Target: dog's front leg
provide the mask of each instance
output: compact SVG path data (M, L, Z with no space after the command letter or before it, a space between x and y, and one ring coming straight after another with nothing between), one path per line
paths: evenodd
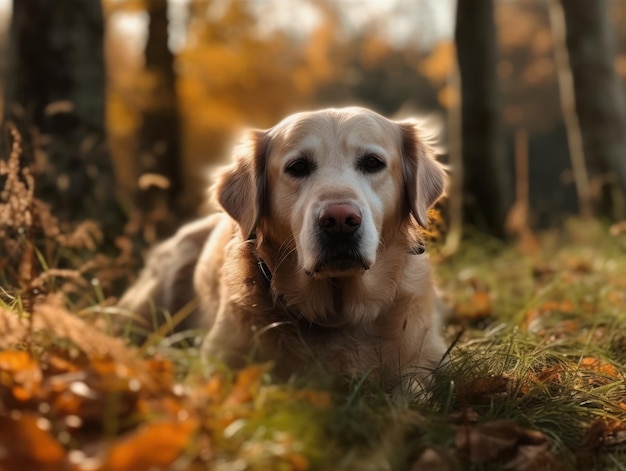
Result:
M243 321L242 312L230 303L226 302L220 307L214 324L205 338L203 343L202 350L204 359L210 362L217 361L222 363L231 368L237 369L241 368L251 361L251 347L253 338L253 331L249 325Z

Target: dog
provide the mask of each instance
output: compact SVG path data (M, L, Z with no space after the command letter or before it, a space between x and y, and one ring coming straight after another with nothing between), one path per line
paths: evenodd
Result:
M145 320L155 308L174 314L195 297L199 303L181 326L208 329L202 351L236 369L251 360L274 361L274 372L285 377L319 365L332 375L354 377L376 371L391 388L407 377L420 383L428 379L442 362L446 353L428 256L424 253L423 230L428 224L428 209L444 194L447 175L414 121L395 122L365 108L352 107L296 113L268 130L251 131L244 143L236 149L232 163L217 173L211 192L222 211L186 225L153 251L135 285L125 294L119 304Z

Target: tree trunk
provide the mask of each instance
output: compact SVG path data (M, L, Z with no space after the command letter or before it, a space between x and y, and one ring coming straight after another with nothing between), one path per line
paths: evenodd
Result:
M457 6L455 38L461 83L462 106L461 117L462 152L464 179L464 199L466 220L502 238L505 234L505 220L513 198L509 166L505 158L504 142L499 110L500 106L500 97L496 72L497 50L493 0L459 0Z
M566 129L571 165L578 198L579 211L581 216L586 219L593 216L593 210L591 190L587 169L582 134L578 114L576 110L576 101L572 71L566 41L566 31L563 10L560 0L548 0L548 8L553 39L553 46L559 86L559 91L564 124Z
M24 141L25 155L33 158L37 175L37 195L51 205L54 214L65 220L75 220L96 217L107 226L120 224L122 218L115 199L113 170L105 139L105 68L103 54L103 16L100 0L14 0L12 21L9 40L4 120L16 123Z
M581 127L586 158L592 174L596 175L611 172L622 195L626 194L626 113L622 85L614 69L615 46L612 28L608 16L608 0L564 0L562 2L567 33L566 40L573 77L577 112Z
M148 3L149 23L148 35L145 51L145 72L148 86L143 109L143 121L140 134L140 155L138 173L138 187L136 197L136 204L147 226L154 233L147 238L159 238L170 234L176 227L177 219L181 217L178 198L181 188L180 139L180 127L173 55L168 46L168 31L167 0L152 0Z

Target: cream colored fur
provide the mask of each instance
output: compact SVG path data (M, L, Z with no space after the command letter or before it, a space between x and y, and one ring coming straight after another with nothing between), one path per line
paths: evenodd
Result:
M120 304L145 318L151 302L173 313L196 294L200 303L187 324L208 328L203 350L237 368L250 359L275 361L277 373L285 375L308 370L314 364L335 375L361 375L375 370L391 385L397 385L404 376L422 382L441 364L446 350L440 331L440 317L437 311L428 255L411 253L420 242L420 226L427 224L427 209L443 194L446 176L413 122L394 122L364 108L344 108L294 114L269 130L252 132L246 142L237 150L232 163L218 174L212 193L225 212L214 214L182 228L175 236L155 249L137 283L126 294ZM362 216L357 232L358 262L335 263L332 259L324 263L326 246L320 230L320 216L330 205L347 204ZM310 174L293 176L288 166L303 158L312 169ZM384 166L371 171L363 169L366 164L378 165L377 159ZM271 274L270 282L259 268L259 260Z

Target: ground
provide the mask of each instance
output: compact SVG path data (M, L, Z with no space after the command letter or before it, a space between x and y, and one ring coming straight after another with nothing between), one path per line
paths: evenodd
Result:
M44 471L219 470L298 470L595 469L626 469L626 387L623 376L626 359L626 224L573 220L561 229L526 236L523 243L503 243L479 234L468 234L456 255L441 257L434 242L429 245L446 314L446 329L451 361L431 385L419 394L389 395L371 374L351 381L331 379L314 383L296 378L286 384L271 382L271 364L250 365L239 373L201 363L195 331L173 338L156 333L140 346L131 346L127 340L108 334L110 321L116 316L115 299L107 294L122 289L137 267L131 235L107 238L92 221L64 228L29 191L29 177L0 164L0 174L9 175L0 203L0 238L7 255L0 258L0 470L35 469Z

